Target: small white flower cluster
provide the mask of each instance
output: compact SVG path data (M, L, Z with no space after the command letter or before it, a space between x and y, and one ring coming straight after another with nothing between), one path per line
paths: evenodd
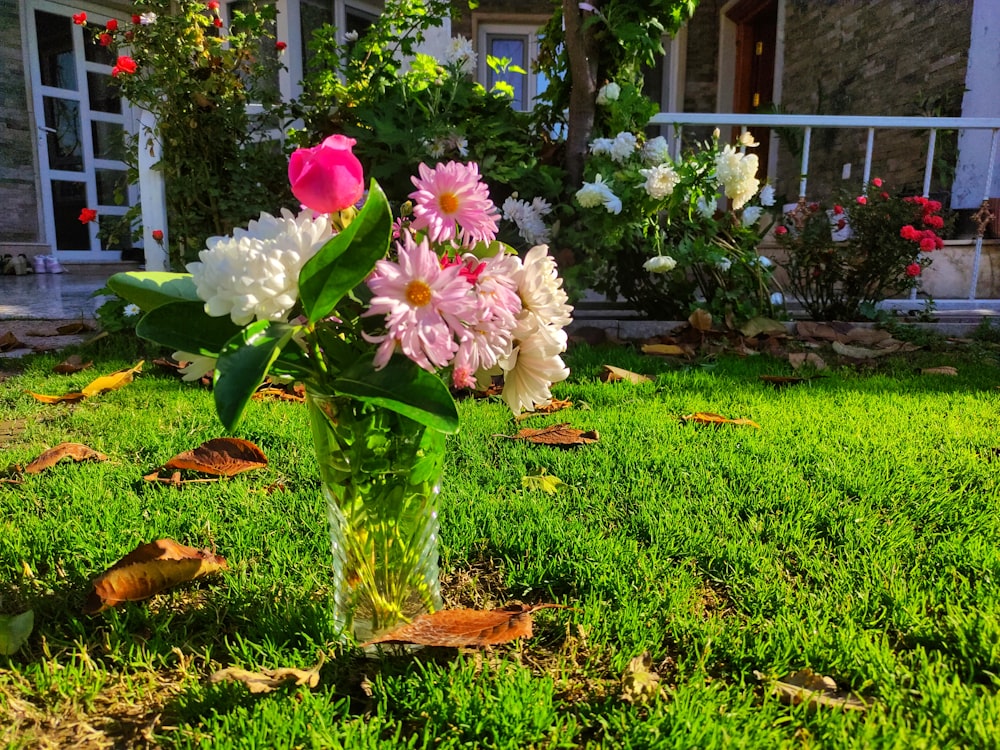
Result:
M474 49L471 41L463 36L459 35L451 39L450 43L445 55L444 61L447 66L458 66L460 71L464 75L475 75L477 66L477 54Z
M628 132L620 132L614 139L604 138L598 138L590 143L590 152L595 155L609 155L614 162L622 163L635 153L638 145L636 136Z
M187 269L192 275L198 296L205 301L205 310L208 315L218 317L229 315L236 325L243 326L254 320L285 320L298 298L298 278L301 267L334 235L327 215L314 215L313 211L306 209L296 216L284 208L279 218L263 212L259 219L250 221L247 229L237 228L232 236L208 238L207 249L199 252L199 261L188 264Z
M603 181L602 175L598 173L592 183L584 182L583 187L576 192L575 196L580 205L585 208L601 205L610 213L620 214L623 208L621 199L614 194L608 184Z
M667 162L670 158L669 144L663 136L657 136L645 142L642 148L642 157L645 163L652 165L658 165Z
M423 144L430 156L435 159L440 159L449 154L457 154L462 157L468 156L468 142L466 138L457 133L452 133L446 136L439 136L432 140L424 140Z
M600 88L596 97L596 105L605 106L614 101L618 100L620 96L621 90L619 85L613 82L609 82Z
M716 158L716 175L724 187L726 196L732 201L732 209L739 210L756 193L759 186L759 181L756 176L759 164L757 155L742 153L732 146L727 144Z
M639 173L646 178L642 186L651 198L659 200L669 196L680 181L680 177L676 171L670 163L665 162L648 169L640 169Z
M518 199L514 196L507 198L502 206L503 218L515 223L522 238L531 245L537 245L548 244L550 237L550 231L543 221L542 217L550 213L552 209L551 205L542 198L536 196L531 203Z

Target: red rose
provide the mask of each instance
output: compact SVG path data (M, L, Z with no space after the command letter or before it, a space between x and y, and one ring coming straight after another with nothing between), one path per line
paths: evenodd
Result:
M788 230L785 226L777 226L775 229L775 234L780 236L783 235L787 234Z
M83 208L78 218L82 224L86 224L96 220L97 215L97 211L93 209L87 208Z
M915 277L921 275L921 266L915 262L910 264L906 268L906 274L911 277Z
M939 212L942 208L941 202L934 200L926 200L925 204L925 209L930 212L934 213Z
M117 78L121 74L134 74L137 69L137 65L131 57L127 56L119 56L114 67L112 69L112 76Z
M936 235L935 235L933 239L935 244L935 249L939 250L944 248L944 242L942 238Z
M221 28L223 25L221 18L217 17L213 20L213 25L217 28Z
M164 235L163 231L159 229L154 229L151 233L153 240L159 243L161 243L163 239Z
M141 19L140 15L136 14L133 14L131 18L132 23L135 24L139 24L141 23Z
M844 213L844 210L842 206L836 203L833 207L833 212L835 215L839 215Z
M856 198L856 202L861 205L865 205L867 204L867 200L866 196L863 195Z
M880 178L876 177L872 179L872 185L876 187L882 187L883 183L882 179Z
M118 21L115 19L110 19L106 25L106 30L109 32L113 32L118 30Z
M220 3L216 0L211 0L206 3L206 8L210 11L214 12L219 9Z
M920 241L922 234L911 225L904 225L900 231L900 236L904 239L910 241Z
M924 217L923 222L928 226L934 229L942 229L944 225L944 221L942 217L935 215L929 215Z
M925 237L920 240L919 247L922 252L930 252L936 249L936 243L932 237Z
M106 47L111 45L113 40L110 34L106 33L101 33L98 38L99 44Z
M818 211L820 207L818 202L811 202L808 206L809 210L813 212L814 212Z
M880 197L884 200L888 200L890 196L887 192L884 191L880 193Z
M87 15L85 12L81 12L72 16L74 24L78 25L82 25L86 24L87 19Z
M846 219L841 218L843 219L838 220L837 224L836 225L838 230L843 230L846 226L847 222Z
M286 49L287 47L287 43L283 41L276 41L275 43L275 47L278 51L282 51Z

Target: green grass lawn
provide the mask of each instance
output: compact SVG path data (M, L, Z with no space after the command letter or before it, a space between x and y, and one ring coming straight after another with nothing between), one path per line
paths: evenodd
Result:
M643 356L625 348L572 348L568 358L574 374L554 391L576 408L516 424L499 400L462 401L463 432L452 440L442 499L442 576L448 606L494 607L512 601L570 604L536 613L534 638L485 651L432 648L374 659L333 646L325 517L303 405L276 401L254 402L237 434L263 448L270 466L222 482L174 487L143 482L143 476L176 454L222 434L207 393L149 365L131 386L73 405L42 405L24 391L57 394L80 388L98 375L130 366L143 355L120 342L104 342L86 351L95 368L69 377L50 372L61 356L35 356L0 386L0 469L25 463L64 440L85 443L110 457L106 463L64 463L17 484L0 484L0 615L34 609L36 629L20 652L0 659L0 746L320 747L645 748L816 747L983 748L1000 746L1000 370L996 348L925 351L858 369L842 366L819 378L780 390L759 380L760 374L791 374L787 363L763 356L686 364ZM163 537L215 550L228 559L230 571L93 617L80 612L91 579L140 543ZM755 672L777 679L807 666L870 704L864 712L782 704ZM318 688L285 688L261 697L234 683L209 683L207 677L222 666L309 668L326 655ZM567 451L498 437L561 421L600 432L600 442ZM647 651L664 688L659 698L634 704L621 699L622 677L630 660ZM751 419L762 428L685 425L678 416L700 411ZM649 384L605 384L597 378L603 362L649 374ZM522 489L522 477L543 469L567 483L556 495ZM958 377L920 375L919 366L957 366Z

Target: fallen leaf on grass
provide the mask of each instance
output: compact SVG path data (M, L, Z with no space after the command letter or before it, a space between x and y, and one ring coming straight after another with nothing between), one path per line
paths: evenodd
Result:
M45 451L25 467L24 472L30 474L37 474L53 466L65 458L70 458L77 462L88 460L103 461L107 460L107 456L98 452L83 444L66 442Z
M934 375L957 376L958 372L956 368L952 366L939 366L937 367L925 368L920 371L922 375Z
M846 692L841 692L833 678L817 674L808 668L796 671L783 680L773 680L772 689L782 702L794 705L805 704L811 708L825 707L856 711L862 711L868 708L867 704ZM754 675L761 681L769 681L765 675L755 670Z
M27 420L23 418L16 419L0 421L0 447L3 447L6 443L14 438L19 437L25 430L27 426Z
M630 382L636 384L652 382L652 379L645 375L638 374L624 369L609 365L602 365L603 371L599 378L604 382L610 383L624 381Z
M91 332L95 330L94 327L84 322L75 322L57 327L56 330L58 335L73 335L86 332Z
M33 630L34 620L33 610L29 610L18 615L0 615L0 655L11 655L18 651L27 640Z
M60 374L73 374L92 367L93 361L83 362L81 355L71 355L64 361L54 366L53 371Z
M60 396L55 396L35 393L29 391L28 393L39 402L47 404L69 403L73 403L85 400L86 396L83 392L72 392L64 394Z
M144 600L165 589L228 568L226 560L207 550L200 550L180 544L171 539L161 539L150 543L142 544L105 571L93 581L93 588L84 604L84 612L91 614L96 614L123 602Z
M554 413L555 412L571 408L574 402L568 400L553 399L547 404L536 407L533 411L525 412L519 414L515 417L515 421L520 421L535 416Z
M272 383L267 383L253 393L252 398L256 400L272 399L299 402L305 402L305 387L298 383L283 385L276 385Z
M666 356L688 356L694 354L690 349L675 344L646 344L641 347L642 353L646 354Z
M748 338L753 338L763 333L770 334L785 334L787 331L784 323L764 317L756 317L746 322L739 330L742 335Z
M788 356L790 364L795 371L805 366L810 366L819 371L826 369L826 363L818 354L811 353L790 353Z
M642 704L658 697L661 693L660 677L652 668L652 660L649 652L645 652L630 661L622 677L621 699L632 704Z
M161 468L175 470L191 470L210 475L231 477L246 471L266 467L269 461L261 449L251 442L237 438L223 437L207 441L194 450L184 452L171 459Z
M692 422L699 424L710 424L714 425L729 424L739 426L751 426L758 429L761 429L760 425L746 418L730 419L714 413L699 412L681 416L681 418L685 423Z
M27 345L17 339L17 338L12 331L9 331L0 336L0 352L5 352L15 350L21 348L25 348Z
M792 376L760 375L759 379L764 382L768 383L777 387L781 387L799 384L808 380L809 378L794 376Z
M478 610L464 609L444 610L416 617L412 622L401 626L363 644L361 648L380 643L405 643L443 647L484 646L500 644L519 638L530 638L532 634L531 613L540 609L551 608L570 609L565 605L547 603L535 605L516 604L490 610Z
M568 423L560 423L542 428L523 428L516 434L512 436L499 436L517 440L524 440L528 442L563 447L570 447L593 443L599 441L599 434L593 430L586 431L571 427Z
M140 361L134 367L116 372L96 379L82 389L82 393L87 397L92 397L111 390L116 390L132 382L136 373L140 373L143 365L145 361Z
M884 351L871 349L863 347L844 344L838 341L834 341L831 346L835 352L843 356L849 357L853 359L870 359L878 357L888 353Z
M319 673L324 660L323 653L320 651L320 658L316 666L308 670L289 668L264 669L259 672L255 672L233 667L223 669L215 672L209 678L209 683L216 683L226 681L237 681L243 683L252 694L262 694L269 693L284 685L291 683L296 686L317 687L319 683Z
M567 485L561 479L553 475L549 475L543 466L537 474L533 474L522 477L522 488L524 489L541 491L551 495L557 494L559 488Z

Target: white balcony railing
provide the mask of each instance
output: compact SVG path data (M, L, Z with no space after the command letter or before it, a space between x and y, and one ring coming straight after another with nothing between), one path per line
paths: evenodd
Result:
M1000 118L921 117L849 116L661 112L650 119L650 125L669 126L672 132L672 152L675 157L682 151L684 126L727 126L740 127L744 130L751 128L802 128L803 142L799 178L799 201L805 201L807 190L812 130L819 128L858 129L866 131L867 138L862 187L867 186L870 180L876 130L925 130L929 132L923 183L923 196L927 196L930 190L937 134L938 130L979 130L992 132L981 205L973 218L977 224L973 262L969 282L968 300L975 300L979 278L984 230L991 217L988 203L996 165L1000 138Z

